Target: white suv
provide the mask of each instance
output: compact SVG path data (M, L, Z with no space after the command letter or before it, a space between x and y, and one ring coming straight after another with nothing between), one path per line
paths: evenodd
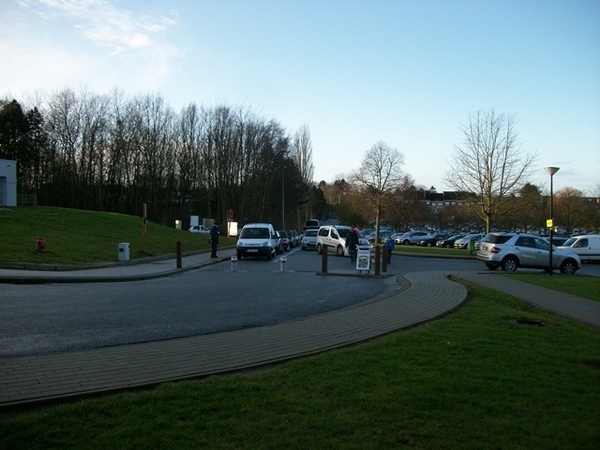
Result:
M236 245L237 251L237 256L240 260L244 257L264 257L269 260L276 256L279 242L279 237L276 231L272 225L268 223L252 223L244 226L241 231Z
M324 245L327 245L328 251L335 251L338 256L344 256L346 248L346 237L351 228L347 226L321 226L318 231L316 248L318 253L321 255Z
M550 244L545 238L529 234L507 233L490 233L483 238L480 243L480 248L477 254L477 259L484 262L489 269L494 270L499 267L505 271L515 271L518 267L548 269ZM559 269L562 274L574 274L581 266L580 258L576 254L553 247L552 269Z

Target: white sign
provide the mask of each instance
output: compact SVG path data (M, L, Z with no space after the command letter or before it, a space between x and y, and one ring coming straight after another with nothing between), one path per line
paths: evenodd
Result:
M371 260L370 253L370 249L360 249L360 247L357 251L356 266L356 271L370 271L370 266Z

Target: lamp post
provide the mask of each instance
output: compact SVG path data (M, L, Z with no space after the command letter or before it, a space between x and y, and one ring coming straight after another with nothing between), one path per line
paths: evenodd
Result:
M553 266L553 233L554 229L553 218L553 175L560 169L557 167L546 167L544 169L546 173L550 175L550 218L547 222L547 226L550 230L550 237L549 260L549 264L548 271L550 276L552 276Z

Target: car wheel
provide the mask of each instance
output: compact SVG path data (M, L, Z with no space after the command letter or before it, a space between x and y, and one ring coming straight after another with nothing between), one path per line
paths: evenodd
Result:
M503 271L515 271L518 267L518 261L516 258L512 256L507 256L502 262L501 267Z
M446 248L450 248L453 247L449 244L447 243L443 246Z
M341 245L338 245L337 249L336 250L337 255L341 257L345 256L344 255L344 250Z
M318 254L322 254L322 247L319 243L317 246L317 250Z
M577 265L574 260L570 259L566 259L561 265L560 268L560 272L563 274L569 275L573 275L577 270L578 269Z
M432 247L432 243L427 243L427 247Z
M402 244L405 245L410 245L410 240L406 239L407 240L404 240Z
M495 264L489 263L486 263L486 267L491 270L495 270L499 267Z

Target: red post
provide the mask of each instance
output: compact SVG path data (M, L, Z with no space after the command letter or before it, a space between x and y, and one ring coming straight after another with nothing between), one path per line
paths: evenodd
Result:
M36 240L36 251L41 252L45 249L46 245L46 242L43 236L39 235Z

